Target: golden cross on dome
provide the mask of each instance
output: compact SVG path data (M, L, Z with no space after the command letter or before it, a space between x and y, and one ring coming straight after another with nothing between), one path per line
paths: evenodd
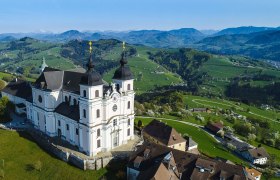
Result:
M124 51L126 47L126 44L123 40L122 47Z
M90 42L88 43L90 47L89 46L90 55L92 52L92 41L88 41Z

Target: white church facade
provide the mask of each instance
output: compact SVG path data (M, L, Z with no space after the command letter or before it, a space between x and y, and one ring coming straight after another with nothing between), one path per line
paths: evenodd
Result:
M27 119L33 124L35 128L51 137L57 136L67 141L73 145L78 146L80 151L90 156L93 156L100 152L109 151L114 148L127 143L127 141L134 138L134 98L135 94L133 84L133 76L123 53L120 63L120 67L116 70L110 85L103 80L100 74L95 71L91 55L87 64L87 72L83 73L67 71L63 71L46 67L34 84L22 81L11 82L2 92L2 96L6 96L16 105L16 109L19 109L26 114Z

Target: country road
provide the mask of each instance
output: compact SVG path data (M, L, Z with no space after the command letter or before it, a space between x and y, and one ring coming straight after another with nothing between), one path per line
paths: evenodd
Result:
M228 102L225 102L228 104L216 102L204 100L198 99L193 99L192 102L193 102L200 105L206 106L215 107L215 106L207 104L202 103L204 102L208 102L209 103L221 105L231 107L233 106L237 108L235 109L244 110L244 108L238 106L232 103ZM250 111L251 112L247 112L253 115L258 116L265 119L278 123L280 123L279 121L263 116Z

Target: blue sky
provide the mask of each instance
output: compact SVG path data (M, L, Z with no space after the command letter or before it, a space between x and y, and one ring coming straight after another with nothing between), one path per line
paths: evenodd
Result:
M44 31L61 32L71 29L75 29L83 31L88 30L125 30L148 29L160 29L165 30L186 27L193 27L199 29L221 29L226 27L249 26L247 25L260 26L271 26L273 27L280 26L280 0L0 0L0 33L11 32L31 32Z

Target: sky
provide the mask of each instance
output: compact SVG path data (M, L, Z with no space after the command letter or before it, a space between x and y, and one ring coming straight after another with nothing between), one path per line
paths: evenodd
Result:
M280 26L280 0L0 0L0 33L29 32L62 32L67 30L74 29L81 31L104 31L109 30L118 31L148 29L153 29L166 30L191 27L201 30L206 29L213 29L217 30L230 27L247 26L263 26L276 27Z

